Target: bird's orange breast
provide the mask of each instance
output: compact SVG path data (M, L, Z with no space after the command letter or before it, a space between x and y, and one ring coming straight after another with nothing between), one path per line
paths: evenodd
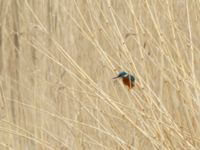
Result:
M122 79L124 84L128 86L130 88L134 87L134 85L128 77L126 77Z

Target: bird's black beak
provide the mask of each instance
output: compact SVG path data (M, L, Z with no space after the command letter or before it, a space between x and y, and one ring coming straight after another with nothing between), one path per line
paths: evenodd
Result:
M119 78L119 76L112 78L113 79Z

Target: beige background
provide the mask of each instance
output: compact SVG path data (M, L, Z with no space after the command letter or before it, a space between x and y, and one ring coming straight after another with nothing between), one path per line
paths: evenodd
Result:
M200 8L200 2L188 0L67 0L0 0L0 107L0 150L7 150L112 150L189 150L200 149L200 101L199 88L200 70L200 42L200 22L199 18ZM116 76L118 72L124 70L136 76L136 85L133 90L128 91L127 87L123 86L120 80L112 80L112 77Z

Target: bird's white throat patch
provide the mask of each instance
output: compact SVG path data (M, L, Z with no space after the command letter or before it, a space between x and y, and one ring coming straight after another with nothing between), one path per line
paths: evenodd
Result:
M125 76L124 74L124 77L128 77L128 73L127 72Z

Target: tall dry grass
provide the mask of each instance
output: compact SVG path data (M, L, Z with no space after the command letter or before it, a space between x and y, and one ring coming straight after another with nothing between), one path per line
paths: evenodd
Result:
M0 0L0 107L0 150L7 150L112 150L200 150L200 87L199 83L200 77L200 21L199 17L200 9L200 2L187 0L74 0ZM127 71L136 76L136 87L129 92L119 80L111 80L121 70Z

